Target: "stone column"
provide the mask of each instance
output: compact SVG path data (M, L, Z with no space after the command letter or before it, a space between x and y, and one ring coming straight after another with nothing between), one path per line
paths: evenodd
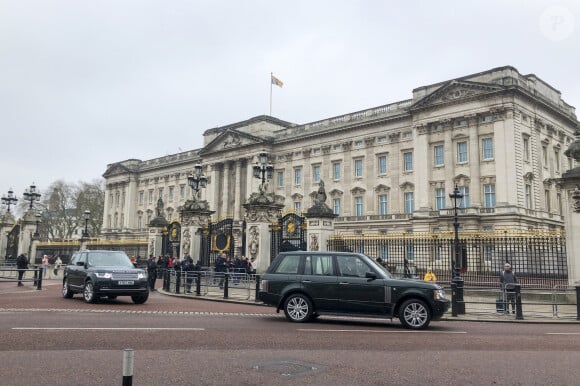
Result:
M564 211L566 238L566 248L567 254L569 285L580 285L580 165L564 173L558 183L564 192L565 200ZM576 139L564 153L567 157L575 158L577 166L580 161L580 128L575 133Z
M309 251L328 251L327 242L334 232L334 219L336 216L333 211L325 202L327 197L326 194L323 180L321 180L314 201L314 205L307 210L305 214L308 220L307 224L308 234L308 239L307 243Z
M153 255L157 257L162 254L162 247L163 227L152 227L149 229L148 240L148 255Z
M246 233L247 240L246 257L250 258L258 274L264 273L267 269L270 263L271 239L270 225L278 218L280 212L284 205L283 204L274 202L273 195L261 195L254 193L250 198L247 204L243 204L246 211L247 228Z
M13 216L9 211L5 215L0 217L0 263L4 264L7 253L8 241L8 235L10 231L13 227L16 222ZM13 257L16 258L16 256Z
M243 160L239 159L235 161L235 176L234 189L235 193L234 194L234 208L233 219L239 219L241 214L240 212L241 206L241 202L242 198L241 191L242 186L241 181L241 173L242 161Z
M201 238L203 230L208 228L211 216L215 212L209 210L209 204L205 201L193 201L187 203L181 211L182 223L181 248L183 256L189 255L193 258L194 263L201 259L201 254L202 242Z
M30 264L35 264L35 256L32 256L32 249L33 235L36 230L36 219L33 210L28 210L20 221L21 226L20 231L18 247L18 252L17 256L23 253L27 253L28 255Z
M231 166L229 161L226 161L223 166L223 171L222 175L223 181L222 200L221 198L222 204L219 210L219 217L223 218L227 217L230 213L229 205L230 193L230 170Z

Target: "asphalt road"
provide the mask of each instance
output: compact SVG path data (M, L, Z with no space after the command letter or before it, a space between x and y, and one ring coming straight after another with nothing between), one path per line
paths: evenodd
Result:
M85 304L79 295L72 299L62 299L57 282L47 282L42 291L18 288L0 291L0 385L118 385L122 384L123 350L134 349L134 385L285 385L304 384L327 385L574 385L580 384L580 332L577 325L452 322L433 322L429 330L418 332L403 329L397 320L389 321L361 319L353 320L326 317L307 324L291 324L269 307L226 303L171 297L153 293L147 303L134 306L128 297L96 304Z

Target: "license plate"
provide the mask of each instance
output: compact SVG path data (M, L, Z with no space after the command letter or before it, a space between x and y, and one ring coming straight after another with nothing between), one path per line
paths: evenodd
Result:
M118 281L118 285L134 285L134 281Z

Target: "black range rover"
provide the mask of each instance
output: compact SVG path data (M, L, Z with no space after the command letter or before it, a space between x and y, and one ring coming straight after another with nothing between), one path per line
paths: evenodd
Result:
M147 301L149 294L147 275L145 270L136 268L125 253L121 251L90 250L77 252L72 257L64 272L62 293L64 298L72 298L75 293L82 293L85 301L89 303L94 303L101 297L107 297L112 300L118 296L131 296L133 303L141 304Z
M287 319L293 322L305 322L323 314L398 318L403 326L412 329L422 329L427 328L431 320L440 318L449 308L450 302L446 298L442 287L435 284L405 279L394 279L386 269L364 254L331 252L310 252L298 251L280 253L263 276L259 296L264 303L276 306L278 311L283 309Z

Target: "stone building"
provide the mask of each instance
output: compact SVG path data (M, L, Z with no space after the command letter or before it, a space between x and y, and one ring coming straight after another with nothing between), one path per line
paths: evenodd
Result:
M506 66L414 89L410 99L305 124L295 124L268 116L261 116L205 131L203 148L143 161L131 159L108 165L105 173L106 193L102 237L116 239L145 237L151 220L156 216L158 199L162 198L165 219L179 222L179 207L193 196L186 180L196 164L201 163L208 180L207 188L200 190L201 199L207 200L216 219L230 217L240 224L245 212L243 205L251 193L258 191L261 181L253 176L253 167L262 152L267 152L275 173L267 186L268 191L284 197L285 210L307 211L312 205L320 181L324 180L329 205L337 216L334 229L340 233L438 232L452 229L453 204L449 197L456 185L464 197L460 204L461 230L482 231L497 229L562 229L564 225L562 193L555 181L566 171L574 167L574 159L565 157L564 152L573 140L578 121L573 107L564 102L560 92L535 75L522 75L514 67Z

